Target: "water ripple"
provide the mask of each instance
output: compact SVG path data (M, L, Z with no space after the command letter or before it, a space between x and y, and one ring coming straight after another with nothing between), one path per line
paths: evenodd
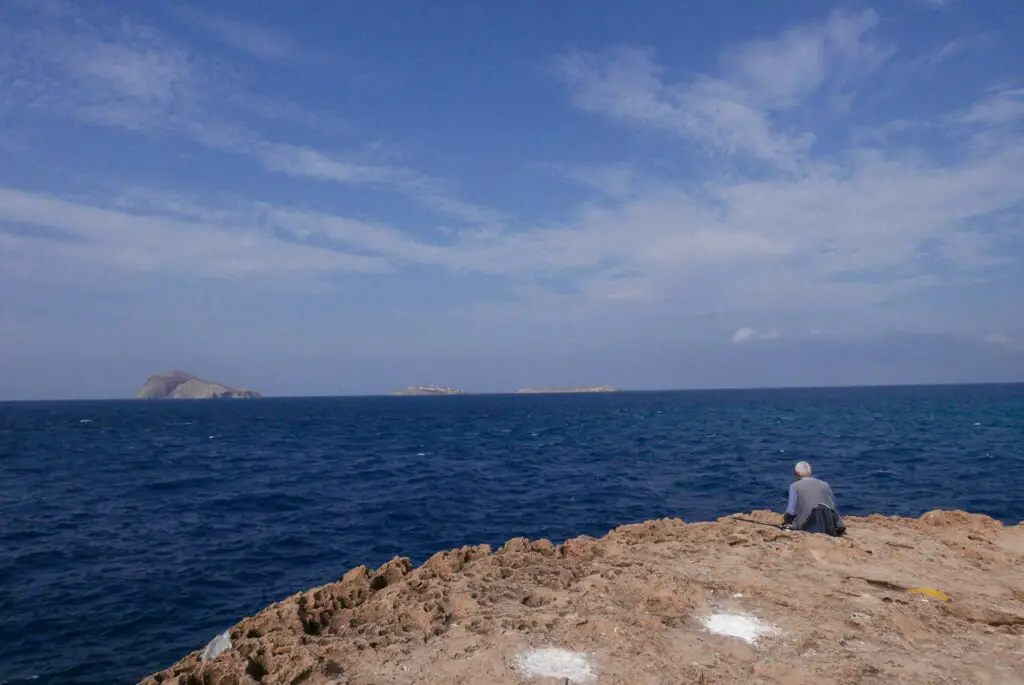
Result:
M597 535L623 523L668 515L699 521L758 507L782 508L792 462L805 457L833 484L844 512L918 514L932 508L968 508L1014 522L1024 517L1018 493L1024 490L1024 386L627 394L584 396L323 399L238 402L0 404L0 683L126 684L179 658L242 617L299 590L336 579L354 564L376 565L399 553L419 564L438 549L480 542L498 544L517 534L559 540L583 533Z

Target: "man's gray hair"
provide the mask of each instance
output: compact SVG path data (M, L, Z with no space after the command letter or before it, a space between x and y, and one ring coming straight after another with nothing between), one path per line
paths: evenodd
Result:
M796 474L802 477L807 477L811 475L812 471L811 467L809 463L805 461L801 461L796 464L794 469Z

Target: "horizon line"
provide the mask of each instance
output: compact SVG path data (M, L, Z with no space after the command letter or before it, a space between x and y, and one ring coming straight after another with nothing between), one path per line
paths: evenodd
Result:
M385 392L291 395L265 395L255 398L191 399L138 399L131 396L115 397L46 398L32 399L0 399L0 404L75 402L127 402L145 404L248 402L263 400L352 399L394 398L398 399L518 396L561 395L605 395L673 393L750 392L804 390L835 390L965 387L980 387L1024 385L1024 380L1002 381L973 381L859 384L734 386L642 388L616 388L610 391L583 392L567 390L563 391L555 390L540 392L520 392L516 390L492 391L462 391L452 394L401 395L399 391ZM568 386L573 387L596 387L592 386Z

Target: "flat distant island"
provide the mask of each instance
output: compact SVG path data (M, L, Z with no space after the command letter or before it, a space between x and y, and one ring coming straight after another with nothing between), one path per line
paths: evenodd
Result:
M204 380L184 371L171 371L150 376L145 383L135 395L136 399L217 399L258 398L262 395L256 391L232 386L217 382Z
M543 394L596 393L617 392L617 389L609 385L594 386L550 387L525 388L514 390L514 394ZM411 386L391 393L395 395L408 396L423 396L427 395L436 396L463 395L467 394L465 391L446 387L432 386Z
M392 394L403 396L447 395L464 395L464 391L452 388L433 386L411 386L395 392Z
M571 393L593 393L616 392L617 388L607 385L599 386L567 387L560 387L524 388L516 391L517 394L548 394Z

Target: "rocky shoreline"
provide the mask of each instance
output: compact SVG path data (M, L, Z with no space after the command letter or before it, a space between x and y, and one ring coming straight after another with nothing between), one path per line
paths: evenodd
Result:
M850 534L844 539L778 530L779 514L760 511L703 524L666 519L619 527L601 538L579 537L558 545L546 540L512 539L496 551L485 545L440 552L416 569L407 558L395 558L375 570L360 566L347 572L339 581L296 594L235 625L226 634L167 669L142 680L143 685L365 685L389 683L617 683L635 685L662 683L839 683L1024 683L1024 524L1005 525L986 516L956 511L933 511L916 519L878 516L847 518Z

